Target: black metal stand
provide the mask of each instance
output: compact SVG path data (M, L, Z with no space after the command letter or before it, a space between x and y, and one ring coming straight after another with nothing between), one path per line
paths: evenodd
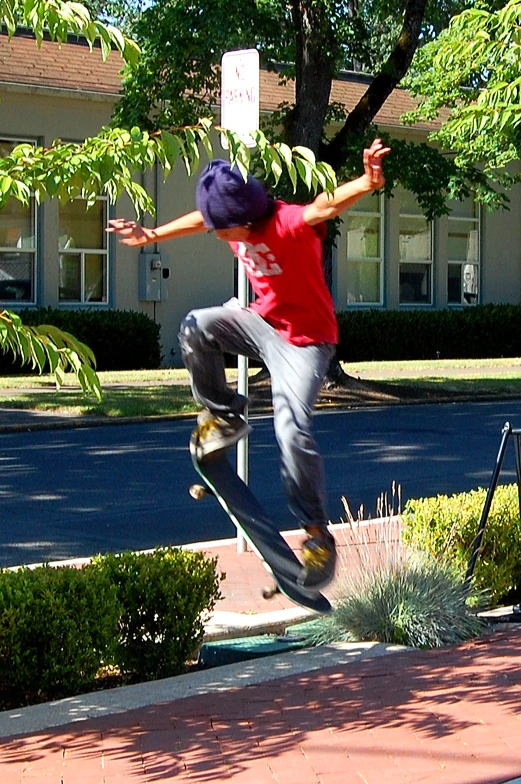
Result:
M465 585L467 589L469 588L474 572L489 514L494 494L497 486L500 473L503 464L507 446L510 436L514 437L517 483L520 514L521 514L521 451L519 439L521 435L521 430L512 428L511 424L506 422L502 430L502 436L494 470L486 498L477 533L473 543L472 552L469 562L465 579Z

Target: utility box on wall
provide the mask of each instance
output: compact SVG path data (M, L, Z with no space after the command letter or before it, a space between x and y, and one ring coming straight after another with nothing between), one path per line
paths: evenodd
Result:
M160 255L151 253L141 253L139 259L139 286L138 293L140 301L161 301L161 272L162 264Z

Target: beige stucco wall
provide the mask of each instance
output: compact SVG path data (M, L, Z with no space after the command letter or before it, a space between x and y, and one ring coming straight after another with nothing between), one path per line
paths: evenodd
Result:
M145 312L161 324L164 364L181 364L177 341L177 334L181 319L190 309L218 304L232 297L234 293L234 259L227 245L217 240L214 234L204 234L161 243L157 246L147 246L146 251L159 252L161 259L161 302L141 302L138 297L138 274L140 250L129 248L115 242L115 291L118 308L138 310ZM149 193L154 195L157 211L157 224L163 224L184 213L195 209L195 178L188 179L183 163L179 161L165 183L162 171L146 173L143 183ZM126 197L118 203L116 211L118 216L133 217L132 207ZM155 226L154 219L146 215L143 220L145 225ZM219 148L214 144L215 155L220 155ZM164 278L164 270L168 270L169 278Z
M509 210L501 210L491 214L483 210L482 249L483 266L482 277L483 303L508 303L517 304L521 302L521 186L517 185L509 194L510 200Z
M181 364L176 338L180 321L188 310L221 302L234 295L234 259L228 248L210 234L160 244L159 249L163 268L170 270L169 279L161 278L161 302L148 302L139 300L138 283L140 249L127 248L111 238L110 290L112 295L110 304L117 308L144 312L161 324L161 337L165 364ZM0 90L0 135L18 139L33 138L47 147L56 138L71 141L80 141L87 136L97 134L102 126L111 120L112 100L91 96L88 100L70 93L60 95L52 90L21 89ZM157 223L163 223L195 207L195 179L189 180L183 162L179 162L165 183L162 172L147 172L142 179L142 184L157 201ZM41 264L38 285L42 305L58 305L58 241L57 202L48 199L41 207L39 216ZM112 210L113 215L135 218L130 200L124 196ZM143 221L148 225L156 225L152 216L144 216ZM215 156L222 154L219 144L215 139ZM153 245L146 250L155 251Z
M164 363L179 365L180 359L176 337L180 321L187 310L223 302L234 294L234 260L227 246L210 234L163 243L146 249L160 252L163 270L169 270L169 278L161 277L161 302L140 301L138 287L140 250L128 248L111 239L110 285L112 307L144 312L161 324ZM87 99L79 95L57 91L14 88L0 91L0 135L16 138L34 138L48 146L55 138L78 141L97 132L110 120L112 105L110 98L91 96ZM521 189L518 185L511 194L510 210L490 214L483 210L482 229L482 302L521 302ZM157 223L163 223L195 207L195 179L188 179L183 163L179 161L170 177L163 183L162 173L148 172L142 178L143 185L157 201ZM50 199L40 209L41 259L38 286L41 305L58 305L58 248L57 204ZM390 199L386 206L386 238L385 307L398 308L398 244L396 200ZM446 307L446 249L444 245L444 218L437 222L434 237L436 248L434 269L435 297L433 307ZM338 241L334 266L334 292L338 309L346 308L346 239L344 231ZM134 217L130 201L125 196L112 210L113 215ZM213 142L215 154L224 156L217 139ZM148 225L155 225L154 219L147 215L143 221Z

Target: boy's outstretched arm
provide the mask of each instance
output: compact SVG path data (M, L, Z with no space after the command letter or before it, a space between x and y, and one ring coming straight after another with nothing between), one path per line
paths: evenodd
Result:
M119 235L122 244L134 247L139 247L150 243L163 241L189 235L201 233L207 231L201 211L196 210L155 228L146 228L141 226L134 221L121 218L112 219L108 221L109 227L105 230L109 233L114 233Z
M303 215L304 221L309 225L315 225L336 217L363 196L375 190L381 189L386 184L382 169L382 160L390 151L390 147L385 147L380 139L375 139L369 148L363 151L364 174L352 181L338 186L332 194L324 192L319 194L312 203L306 206Z

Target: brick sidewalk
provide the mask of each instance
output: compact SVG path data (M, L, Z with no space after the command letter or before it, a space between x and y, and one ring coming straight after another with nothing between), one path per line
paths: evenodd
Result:
M283 669L264 659L272 680L229 688L165 702L0 740L0 784L154 784L158 782L229 782L233 784L439 784L501 784L521 776L521 627L512 624L476 641L453 648L396 653L379 658L348 661L308 673L291 673L291 655L283 658ZM253 553L237 555L235 543L215 547L221 568L228 572L222 609L238 612L267 612L257 588L266 574ZM341 546L341 563L351 568L361 557L357 551L360 533L350 542L350 532L336 532ZM373 554L388 551L392 537L368 525L362 536L372 542ZM260 661L247 663L248 673L255 675ZM215 682L223 683L218 669L210 671ZM288 537L296 545L300 534Z
M388 784L500 784L521 775L521 629L513 625L480 640L454 648L423 652L410 652L329 668L305 675L289 676L258 685L183 699L0 742L0 770L2 784L151 784L155 782L230 782L234 784Z

